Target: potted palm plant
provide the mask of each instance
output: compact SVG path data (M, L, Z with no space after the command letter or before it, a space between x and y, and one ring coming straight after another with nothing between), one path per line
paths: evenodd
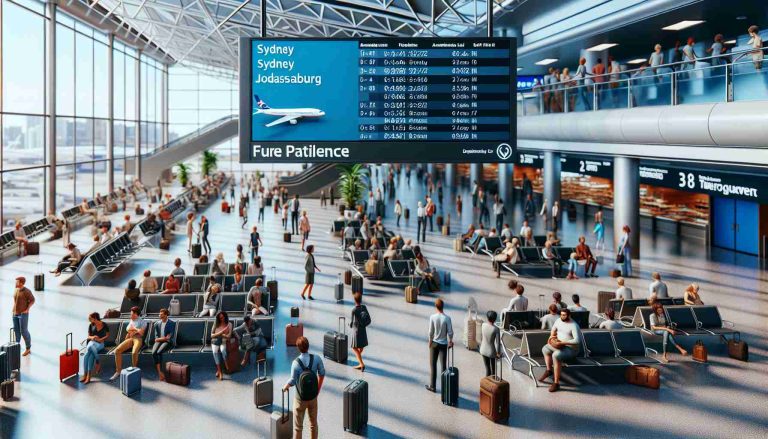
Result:
M207 176L211 174L217 168L218 156L214 151L207 150L202 153L201 172L203 176Z
M355 210L350 210L362 199L366 189L365 179L368 171L362 164L354 164L350 165L338 165L339 174L338 189L344 204L344 215L347 216L354 216ZM340 205L340 212L343 207Z
M189 174L190 168L188 164L180 162L175 165L176 171L176 176L183 188L188 184L189 178Z

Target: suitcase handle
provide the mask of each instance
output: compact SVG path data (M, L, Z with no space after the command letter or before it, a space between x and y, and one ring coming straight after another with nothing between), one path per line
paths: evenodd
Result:
M500 358L496 358L498 359L495 359L496 365L496 371L498 374L498 376L494 375L494 378L498 378L498 382L503 380L502 375L502 371L503 363Z
M286 422L288 421L288 413L290 413L290 397L286 398L287 393L289 397L289 389L287 390L283 389L282 391L281 412L281 422L285 423ZM285 409L286 407L286 400L287 398L287 410Z
M276 275L276 266L272 266L271 268L272 276L272 280L277 280Z
M344 333L342 334L346 335L346 318L344 317L339 317L338 319L339 329L338 333ZM344 320L344 324L340 323Z
M12 326L9 331L9 342L13 343L14 341L14 329Z
M65 354L66 356L70 356L74 354L73 347L73 333L71 332L66 335L65 340Z
M266 359L262 360L257 360L256 365L257 379L267 378L267 368ZM261 375L260 373L260 369L259 365L260 363L264 363L263 369L265 374Z

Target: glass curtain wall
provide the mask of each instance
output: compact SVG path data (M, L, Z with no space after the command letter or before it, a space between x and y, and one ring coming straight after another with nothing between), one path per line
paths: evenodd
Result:
M141 154L151 153L162 144L166 118L164 114L164 91L168 72L165 65L115 40L113 46L113 120L109 118L109 37L57 9L55 21L56 50L54 54L47 54L47 43L50 20L45 3L37 0L0 0L2 15L0 49L2 64L0 104L0 126L2 130L0 141L0 218L3 230L8 230L17 221L36 219L44 215L51 194L48 190L48 166L56 166L56 185L55 204L57 212L108 191L108 140L110 123L113 129L114 183L116 188L134 180L132 161L136 158L136 133L141 130ZM56 64L56 116L54 121L46 108L52 92L47 87L47 69L48 55L54 56ZM55 163L48 157L47 128L50 123L55 123Z
M190 133L216 120L233 115L237 115L239 106L238 86L235 80L211 76L190 68L182 66L171 66L168 71L169 78L168 87L169 137L170 141ZM219 154L219 169L228 172L234 171L239 165L239 149L236 139L221 143L212 149ZM187 161L197 170L199 163L199 155L191 158Z

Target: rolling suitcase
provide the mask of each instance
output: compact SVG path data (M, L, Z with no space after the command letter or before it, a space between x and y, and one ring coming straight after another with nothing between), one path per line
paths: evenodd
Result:
M352 271L350 270L346 270L344 273L344 283L347 285L351 285L352 279Z
M454 366L453 347L449 347L450 355L450 364L442 374L441 377L441 400L444 405L454 406L454 407L458 405L459 390L459 370Z
M11 374L9 367L8 358L8 354L5 352L0 352L0 382L4 382L10 380Z
M7 401L11 400L14 396L14 380L8 380L0 382L0 397L4 400L2 401Z
M613 278L617 278L621 276L621 271L617 269L611 269L609 273L610 277Z
M605 312L609 306L610 300L615 298L615 292L611 291L598 291L598 303L597 308L598 312Z
M478 350L478 341L476 337L477 332L477 328L476 328L478 320L476 311L474 311L474 316L472 310L468 307L467 314L464 321L463 343L467 349L472 350Z
M344 284L342 280L342 276L340 272L338 275L338 281L334 288L334 297L337 303L343 301L344 299Z
M443 236L449 236L450 234L450 229L449 225L443 225L441 230Z
M270 439L291 439L293 435L293 417L290 408L290 394L287 398L285 393L289 393L289 390L282 390L282 401L280 411L273 411L270 418Z
M453 250L458 253L461 253L463 250L463 238L462 240L460 233L453 241Z
M727 342L728 353L730 357L738 360L747 362L749 358L749 353L748 346L747 342L740 340L740 336L737 332L733 337L733 339Z
M447 271L446 270L443 274L443 285L446 286L450 286L451 284L451 273Z
M42 261L38 261L37 263L38 267L38 272L34 276L34 290L37 291L43 291L44 289L44 275L42 269Z
M132 396L141 391L141 385L142 377L140 368L132 367L128 367L120 372L119 384L121 392L126 396Z
M625 372L625 378L628 383L644 387L655 389L660 389L660 370L649 366L642 366L634 365L628 367Z
M0 352L3 352L7 355L6 360L8 367L9 377L12 372L20 370L20 354L21 352L19 343L15 341L13 329L11 327L10 333L10 337L9 342L0 347ZM3 376L0 376L0 380L2 380Z
M190 365L170 361L165 363L166 379L167 383L185 386L189 386L191 377Z
M79 350L73 349L72 338L72 333L68 333L65 338L65 352L60 355L60 381L62 382L71 377L79 375Z
M26 245L26 255L39 255L39 243L35 241L28 241Z
M353 294L356 293L363 293L363 277L355 275L352 278L351 285L351 289Z
M436 218L436 224L438 227L442 227L444 224L444 220L443 216L439 215Z
M170 316L179 316L181 313L181 309L180 302L178 299L174 298L170 300L169 305L169 312Z
M257 408L261 408L273 404L273 379L267 376L267 367L266 360L257 360L256 366L257 378L253 380L254 402ZM260 375L260 364L263 364L264 375Z
M697 340L694 345L692 354L691 358L695 361L701 363L706 363L708 359L708 352L702 340Z
M198 259L202 254L202 246L200 243L196 243L191 245L191 253L193 258Z
M368 382L359 379L353 381L345 387L343 395L343 427L345 431L349 431L358 435L368 422Z
M267 282L267 287L270 293L270 307L276 306L278 299L278 282L276 276L276 268L274 265L271 269L272 275L272 279Z
M418 289L415 285L415 277L411 276L409 285L405 287L404 292L405 290L405 301L408 303L414 304L418 303Z
M409 219L410 215L410 210L409 208L405 208L404 213L404 217L407 221Z
M503 366L499 360L497 360L496 369L499 375L498 377L494 375L482 378L480 383L479 402L479 410L482 415L494 422L506 423L509 417L509 409L510 387L508 382L502 379L501 375Z
M329 331L324 334L323 349L323 356L337 363L346 364L348 355L348 337L346 334L346 321L345 317L338 317L338 331Z
M227 356L226 361L227 373L231 374L240 371L241 367L241 358L240 345L238 339L234 337L230 337L226 342Z
M229 206L228 202L224 201L221 203L221 207L222 213L229 213Z
M162 250L169 250L170 246L170 240L166 239L162 239L160 242L159 247Z
M291 233L289 232L284 232L283 235L283 241L286 243L290 243L291 241Z
M291 322L285 327L286 338L285 336L287 346L296 346L296 341L298 337L303 336L303 324L299 323L296 317L296 324L293 323L293 318L291 318Z

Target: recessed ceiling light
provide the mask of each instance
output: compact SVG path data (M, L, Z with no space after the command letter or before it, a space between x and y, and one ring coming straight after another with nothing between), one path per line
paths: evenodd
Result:
M647 61L646 60L645 58L638 58L628 61L627 60L627 64L640 64Z
M724 44L731 45L735 45L737 42L736 38L731 40L725 41Z
M515 70L519 71L523 69L522 67L517 67L517 69Z
M746 20L747 18L747 16L741 15L736 17L736 20Z
M616 46L619 44L615 43L603 43L586 49L587 51L598 52L603 51Z
M542 65L542 66L551 64L558 61L558 59L554 58L546 58L534 63L537 65Z
M662 28L663 30L676 31L682 30L702 23L705 21L703 20L684 20L679 22Z

